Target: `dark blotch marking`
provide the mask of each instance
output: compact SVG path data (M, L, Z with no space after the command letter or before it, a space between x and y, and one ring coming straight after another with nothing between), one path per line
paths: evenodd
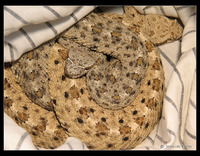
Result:
M112 56L104 54L106 55L106 60L109 61L112 59Z
M112 44L116 44L116 42L114 41L112 41Z
M105 47L109 48L110 45L106 44L105 43Z
M59 62L60 61L56 60L53 62L57 65Z
M101 135L106 135L106 133L104 132L100 132Z
M114 89L114 93L115 93L119 90Z
M94 110L93 108L92 108L90 108L90 112L92 112L93 114Z
M106 118L103 117L100 119L104 122L106 122Z
M116 37L116 41L118 42L122 40L118 37Z
M149 125L149 124L148 122L145 126L146 129Z
M87 131L84 132L89 135L90 133Z
M108 19L107 25L111 24L113 22L109 20Z
M140 42L140 44L142 47L143 49L144 46L142 42Z
M59 140L59 138L57 137L52 138L55 140Z
M83 122L84 121L80 118L77 118L78 121L81 125Z
M15 119L18 124L18 120L19 121L17 117L13 118Z
M126 46L127 51L130 47L131 46Z
M124 57L131 57L131 55L129 54L124 54Z
M143 104L145 102L145 98L144 97L141 101Z
M67 92L65 92L65 96L64 94L65 98L69 98L67 97L69 96Z
M62 75L62 80L64 81L66 79L65 75Z
M89 149L93 149L95 147L90 145L88 147Z
M126 137L125 137L121 140L126 141L130 138Z
M45 121L45 118L42 117L39 119Z
M118 26L115 28L120 31L122 30L122 28Z
M27 110L29 109L25 106L22 107L26 110Z
M50 146L49 148L51 149L55 149L55 147Z
M121 120L120 118L119 123L123 123L124 122L122 118Z
M80 91L82 95L84 92L84 91L81 87Z
M133 62L132 60L129 64L129 66L133 66Z
M53 102L56 106L56 100L54 98Z
M139 111L135 110L133 111L133 115L136 115L138 112Z
M99 23L96 24L101 27L103 26L103 24L99 22Z
M94 45L95 46L93 46L89 49L93 50L96 50L98 47Z
M98 42L99 42L99 39L98 38L94 38L93 41Z

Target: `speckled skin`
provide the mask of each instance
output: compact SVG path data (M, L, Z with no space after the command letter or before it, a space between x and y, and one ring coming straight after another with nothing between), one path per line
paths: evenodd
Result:
M91 14L77 24L64 34L64 37L70 38L72 40L87 47L88 49L92 49L94 51L89 53L93 53L97 52L109 55L113 57L109 62L105 59L100 59L91 69L86 76L87 78L87 86L90 91L90 95L96 102L96 103L105 108L112 109L120 109L126 106L132 102L137 95L142 82L145 76L148 62L147 55L147 50L144 44L133 31L131 31L124 25L118 22L111 21L103 16L99 16L95 14ZM84 58L87 60L89 56L78 58L84 60ZM87 35L83 35L86 29L87 31ZM76 60L73 62L81 62ZM77 58L81 55L77 55L76 58Z
M59 44L68 49L68 57L66 61L65 69L65 73L68 77L73 78L78 78L84 75L95 65L99 58L105 60L106 58L103 54L95 52L93 52L89 49L78 44L74 42L69 39L65 38L61 38L58 40Z
M143 15L139 13L131 6L125 6L124 9L125 13L123 15L119 15L114 13L107 13L103 15L107 18L116 20L122 23L131 29L139 35L141 34L149 41L155 45L160 45L167 42L172 42L175 40L179 39L182 35L183 30L182 26L178 23L176 19L170 19L165 16L155 14Z
M91 53L96 52L114 56L110 61L104 60L97 60L97 62L86 75L76 79L72 79L65 75L65 71L59 69L66 65L64 60L55 52L60 50L58 44L56 44L52 53L49 64L51 66L49 74L51 80L50 83L50 90L52 97L56 103L54 107L57 116L62 126L66 128L69 135L76 137L85 143L89 149L129 149L133 148L141 142L151 131L160 118L162 108L164 93L164 73L160 56L158 50L148 41L143 38L141 39L137 38L135 42L130 43L132 38L120 40L118 44L110 43L113 40L111 35L107 42L111 48L106 50L102 35L99 33L105 33L110 34L116 26L124 28L129 34L136 35L123 26L119 22L112 21L112 29L109 28L104 25L105 31L97 27L98 22L100 21L104 24L111 22L102 16L98 16L95 14L91 14L75 25L63 34L62 47L69 48L64 44L68 37L73 41L89 49L92 49ZM139 60L137 59L140 55L146 62L146 67L141 68L141 73L144 72L144 77L142 81L136 85L139 89L137 90L138 94L126 106L117 104L107 108L106 105L102 105L96 100L97 92L93 92L90 87L97 88L98 84L97 83L93 86L87 83L93 83L96 81L103 81L106 85L103 89L112 85L112 78L110 82L103 79L108 74L114 74L123 72L122 68L125 66L132 72L136 70L139 63L138 61L134 61L132 66L129 65L131 60ZM133 55L140 50L141 53L135 58L127 59L127 50L117 50L116 46L124 48L120 43L124 41L127 46L132 46L128 54L129 55ZM122 77L122 81L118 82L122 84L125 83L129 86L131 80ZM87 27L87 34L83 39L83 26L85 30L87 25L92 27ZM92 28L99 32L98 35L92 34ZM94 37L98 38L101 42L92 41ZM138 46L139 50L133 48L134 43ZM112 89L124 89L116 86ZM58 60L59 64L54 64L55 60ZM115 109L116 105L119 105L118 109ZM123 71L127 73L128 69ZM146 54L147 60L144 59ZM143 44L145 48L141 48ZM128 60L126 64L124 60ZM112 66L110 73L107 70L111 69ZM91 25L94 24L95 28Z
M159 53L155 46L148 54L149 63L146 74L137 96L130 104L122 109L114 110L104 108L96 103L93 99L87 86L86 75L79 78L73 79L66 76L63 67L65 67L65 61L60 56L58 52L60 48L59 44L55 44L53 47L53 51L50 56L49 63L50 69L49 67L50 85L50 91L54 104L54 109L57 117L62 126L66 129L68 135L79 139L90 149L98 150L131 149L143 141L146 137L153 129L156 123L158 122L161 115L164 93L164 73ZM58 64L54 64L55 60L59 62Z
M121 24L127 18L116 14L103 14L99 15L91 14L84 18L64 33L57 39L57 43L47 43L37 48L38 52L39 58L31 57L33 51L24 55L19 61L22 64L15 67L17 71L32 71L35 67L28 63L29 59L38 64L37 68L42 65L41 73L47 73L47 78L41 78L46 74L39 74L38 78L33 75L29 75L30 80L37 80L48 92L47 96L51 104L52 111L47 111L48 102L39 104L37 100L42 101L40 98L35 101L27 94L25 88L31 85L32 81L23 80L23 76L19 79L14 79L15 71L11 72L10 68L3 69L5 73L4 82L4 111L19 125L26 129L32 137L33 143L37 146L45 148L55 148L62 144L68 136L76 137L82 141L90 149L130 149L141 143L152 130L160 118L162 109L164 94L164 73L161 59L157 48L147 38L142 32L140 26L136 26L132 25L133 21L127 24L128 28ZM113 102L113 93L119 93L120 98L116 95ZM135 91L135 97L130 95L133 88ZM165 38L164 43L175 38ZM35 91L34 85L28 92ZM139 73L138 75L133 75L133 71ZM27 69L19 68L26 65ZM108 97L109 102L103 101ZM104 95L106 88L108 95ZM100 99L97 92L101 92ZM112 56L109 61L107 56ZM122 97L128 97L129 101ZM79 58L77 54L83 55ZM122 78L122 82L117 78ZM137 82L137 77L141 80ZM126 88L125 85L132 88ZM103 84L104 88L100 88ZM158 40L161 37L157 36ZM121 94L127 92L122 96Z
M67 133L66 132L60 125L53 111L49 111L37 105L30 100L26 95L21 87L18 83L15 77L10 68L5 68L4 71L4 112L12 118L16 123L27 131L30 135L35 146L48 149L53 149L61 145L65 142L68 137Z
M48 66L47 62L50 49L52 43L48 43L45 45L41 46L35 50L32 51L28 53L26 53L18 60L12 63L12 67L11 68L19 84L22 88L23 92L36 104L48 110L53 110L53 106L50 97L48 82L49 77L47 72ZM42 54L41 51L45 51Z

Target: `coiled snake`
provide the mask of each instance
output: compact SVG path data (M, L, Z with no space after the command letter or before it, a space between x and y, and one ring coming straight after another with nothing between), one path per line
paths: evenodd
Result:
M121 15L106 13L108 14L99 14L91 13L58 37L57 39L49 42L30 52L23 55L20 59L4 69L4 111L11 117L21 126L29 132L35 145L44 148L55 148L63 144L66 140L68 136L76 137L82 141L90 149L130 149L142 142L153 129L161 116L165 88L163 67L161 58L157 49L152 43L156 45L172 40L175 40L181 37L182 29L176 20L172 20L160 15L152 15L144 16L139 14L131 7L125 7L125 14ZM154 30L164 28L170 28L163 31L165 34L159 34L161 31ZM152 22L161 23L152 29ZM164 25L160 24L164 21Z

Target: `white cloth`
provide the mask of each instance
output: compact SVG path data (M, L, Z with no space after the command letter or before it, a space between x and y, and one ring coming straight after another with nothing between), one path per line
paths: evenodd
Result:
M37 47L46 41L51 39L68 28L95 8L95 6L81 6L83 7L75 6L4 6L4 62L8 62L13 61L17 59L24 53Z
M162 117L156 127L144 141L133 150L149 150L196 150L196 7L194 6L134 6L140 13L147 14L153 13L178 18L182 21L184 27L183 36L180 40L162 45L158 47L163 63L165 74L166 93L165 95L163 107ZM43 32L47 31L42 26L40 31L40 27L34 24L34 27L27 28L29 25L24 26L19 33L22 32L22 38L16 35L14 39L5 37L4 52L4 62L8 62L17 58L28 49L22 44L31 45L26 35L24 37L23 30L27 33L27 32L36 45L40 45L45 40L49 40L49 38L40 40L41 42L35 40L38 38L43 37ZM25 149L42 150L33 146L29 136L26 131L18 126L6 115L4 115L4 150L14 149L25 150ZM68 11L64 12L52 7L61 17L56 20L52 18L47 19L46 14L50 15L49 12L43 14L46 23L51 23L58 33L65 29L59 27L63 22L53 25L55 21L62 21L64 15L73 13L74 15L86 7L83 7L79 10L75 10L79 7L74 7L70 6L68 9L73 11L69 13ZM80 141L75 138L71 137L67 139L66 143L54 150L84 150L88 148ZM119 6L117 7L103 7L97 8L101 12L112 12L123 13L123 7ZM23 12L17 12L26 22L36 24L38 20L36 17L32 17L28 15L23 16ZM9 30L4 26L4 35L14 35L16 32L9 33L10 30L19 30L20 26L16 24L15 28L9 27ZM9 19L10 13L4 14L4 22ZM84 12L85 14L80 13L82 17L92 10L92 5L91 8ZM34 32L35 26L39 32L33 35L30 33ZM10 57L10 51L13 48L14 57ZM13 7L7 6L7 8L13 9ZM55 34L53 35L48 35L52 38ZM29 46L29 50L34 47ZM21 48L16 50L16 46ZM67 18L71 18L75 18L70 16ZM36 19L29 19L30 17ZM29 12L25 13L29 15ZM8 23L13 21L7 21ZM24 48L24 51L20 50ZM18 40L18 42L14 41Z

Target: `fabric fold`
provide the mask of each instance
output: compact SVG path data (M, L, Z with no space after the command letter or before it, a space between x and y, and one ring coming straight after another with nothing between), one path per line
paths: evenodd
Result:
M92 11L96 7L94 6L37 6L5 6L4 9L4 62L8 62L16 60L24 53L33 49L37 47L43 43L53 38L57 35L65 30ZM6 47L16 47L12 50Z

